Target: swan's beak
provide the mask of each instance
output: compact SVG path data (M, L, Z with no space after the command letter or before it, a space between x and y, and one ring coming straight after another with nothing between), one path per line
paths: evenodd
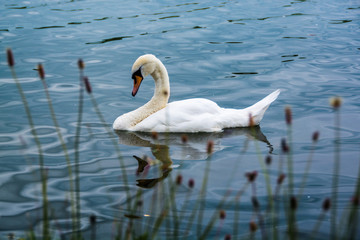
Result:
M132 93L132 96L135 96L137 93L143 79L143 77L142 76L134 75L134 85Z

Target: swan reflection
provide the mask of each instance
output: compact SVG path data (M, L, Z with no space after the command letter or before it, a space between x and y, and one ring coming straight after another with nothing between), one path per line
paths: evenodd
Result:
M252 139L263 142L267 145L270 154L273 150L272 146L270 143L262 132L260 126L249 128L236 128L226 129L222 132L202 133L157 133L122 131L115 131L119 138L119 143L124 145L150 148L153 157L146 156L140 157L136 155L132 156L138 161L137 175L141 177L146 175L147 172L151 165L156 165L161 164L161 168L162 176L158 178L148 179L138 179L137 184L139 187L150 188L167 177L171 171L172 159L187 160L205 160L208 156L206 146L209 141L213 141L213 153L221 150L225 148L222 144L222 139L245 135L248 139Z

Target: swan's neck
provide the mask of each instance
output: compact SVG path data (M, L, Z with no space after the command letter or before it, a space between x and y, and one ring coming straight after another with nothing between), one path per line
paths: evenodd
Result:
M154 72L151 75L153 78L155 82L155 86L154 95L152 99L150 100L151 102L154 98L155 99L160 102L162 102L166 105L168 101L170 94L170 90L169 77L166 69L164 65L159 61L158 61L155 68Z
M170 94L170 87L168 74L166 69L163 64L159 61L155 68L154 72L151 75L155 82L155 87L154 94L150 101L145 104L137 109L129 113L131 119L130 121L132 126L136 125L146 118L158 111L166 107Z

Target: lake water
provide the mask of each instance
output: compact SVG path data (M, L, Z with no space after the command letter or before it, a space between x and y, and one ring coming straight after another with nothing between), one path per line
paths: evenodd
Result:
M300 236L307 236L314 228L322 211L322 201L333 196L333 176L338 176L337 199L337 223L343 220L355 191L358 176L360 153L360 2L353 0L340 1L332 0L308 1L304 0L244 1L184 1L141 0L134 1L62 1L2 1L0 9L0 144L0 239L4 239L10 233L21 236L31 229L41 236L41 187L37 149L33 140L21 99L7 64L5 49L11 47L15 56L15 70L26 95L43 148L48 179L48 191L52 231L57 235L71 232L69 179L68 166L51 119L41 81L37 78L36 65L41 62L45 68L47 84L61 129L73 164L79 90L77 60L82 57L86 64L85 74L89 77L96 100L108 126L121 114L141 106L152 96L154 84L151 78L145 79L136 97L131 96L132 82L130 69L135 59L145 53L155 54L167 67L171 83L171 101L188 98L203 97L216 101L222 107L241 108L251 105L279 87L283 91L266 113L256 137L250 129L232 129L219 134L201 134L189 135L187 144L181 143L181 135L160 136L156 141L148 135L120 133L116 138L110 138L98 117L89 97L85 95L80 149L81 227L84 232L90 232L89 215L97 215L97 233L105 239L116 236L116 224L125 222L126 188L133 197L140 188L137 184L153 182L136 180L160 178L154 187L143 190L144 205L140 222L146 228L154 219L150 212L152 204L159 205L158 212L166 205L166 199L153 199L154 193L163 190L163 183L182 175L183 183L176 191L176 205L184 216L190 216L194 207L207 167L209 175L203 212L203 223L198 222L186 233L186 226L181 226L182 238L196 238L197 225L204 227L224 198L228 196L224 209L227 217L216 223L209 237L222 239L228 233L234 238L247 236L249 221L258 221L251 202L251 188L247 189L241 198L239 212L236 207L235 195L247 181L244 174L255 170L260 174L256 180L256 194L262 207L266 206L267 194L263 160L269 153L273 160L268 168L273 192L279 174L287 171L287 163L281 149L281 139L292 136L293 175L295 191L303 189L303 195L298 198L296 221ZM148 175L136 176L137 162L133 156L172 159L171 171L157 171L159 164L150 167ZM319 130L320 137L313 155L306 186L302 188L302 181L312 147L312 133ZM339 110L340 128L335 127L336 112L329 106L329 99L334 96L342 96L343 104ZM331 218L328 212L321 223L317 238L326 239L330 236ZM285 123L284 110L285 106L292 106L293 122L290 134ZM338 173L334 172L334 152L338 146L341 152ZM124 164L121 166L112 143L114 139L118 142ZM280 217L278 228L282 237L286 234L286 218ZM205 152L208 140L214 141L214 153L209 158ZM167 237L171 230L164 222L157 237ZM161 151L154 157L154 144L162 144ZM194 190L187 186L188 179L194 179ZM341 137L340 141L334 141L337 129ZM124 171L128 174L127 184L122 178ZM237 236L234 232L234 223L238 225ZM261 238L261 232L257 230L256 237ZM288 185L287 177L283 187Z

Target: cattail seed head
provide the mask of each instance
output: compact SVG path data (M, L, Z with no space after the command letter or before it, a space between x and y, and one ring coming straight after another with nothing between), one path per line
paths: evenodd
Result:
M319 132L317 131L315 131L312 136L312 138L313 142L317 142L319 137Z
M352 202L353 206L354 206L358 207L360 204L360 200L358 196L354 196L353 198L352 196Z
M195 183L193 179L189 179L188 184L189 188L193 188Z
M249 182L251 182L255 181L255 180L257 176L257 171L252 171L254 172L247 172L245 175L247 178Z
M45 72L42 64L38 64L38 73L41 80L44 80L45 78Z
M290 208L295 211L297 208L297 200L295 196L291 196L290 201Z
M332 97L330 100L330 104L335 110L339 109L342 104L342 98L340 97Z
M249 224L250 231L252 232L256 232L258 227L256 223L253 221L252 220Z
M281 145L283 153L288 153L289 151L289 146L288 146L285 138L284 137L281 141Z
M226 212L224 210L220 210L219 215L220 219L225 219L226 217Z
M11 49L9 48L6 50L7 54L7 61L9 66L12 67L15 65L14 57Z
M87 76L84 76L83 80L84 80L85 87L88 94L89 92L89 95L92 91L92 90L89 80Z
M287 125L291 125L292 123L292 112L290 106L286 106L288 107L285 107L285 117L286 123Z
M209 142L208 140L207 147L207 153L208 155L212 154L213 150L214 142L210 140Z
M331 205L331 200L328 198L327 198L323 201L322 208L324 211L328 211L330 209Z
M277 184L280 185L282 184L286 176L283 172L282 174L280 174L277 180Z
M270 165L272 161L272 157L269 155L267 155L265 159L265 163L268 165Z
M183 144L187 143L188 139L188 136L184 134L181 136L181 140Z
M231 240L231 236L232 235L229 234L225 235L225 236L224 240Z
M78 62L78 67L81 71L82 70L85 68L85 64L82 59L79 59Z
M156 131L152 131L154 132L151 132L151 136L153 140L157 140L158 138L158 133Z
M91 226L92 224L92 226L96 224L96 215L92 214L92 216L91 214L89 218L90 224Z
M182 181L182 175L178 175L176 179L176 183L177 185L181 185Z

